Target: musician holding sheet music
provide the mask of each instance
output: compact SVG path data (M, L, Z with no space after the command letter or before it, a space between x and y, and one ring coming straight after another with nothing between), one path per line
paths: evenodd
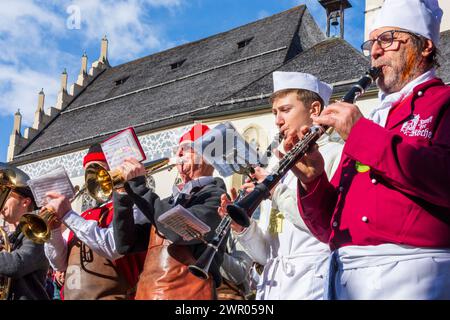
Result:
M178 210L180 206L209 227L210 231L205 234L204 238L209 241L214 234L214 230L220 222L220 218L217 212L220 202L220 195L227 191L222 179L212 177L214 168L192 149L192 142L203 135L209 128L204 125L198 124L180 138L177 155L181 160L177 167L183 183L174 192L169 198L163 199L146 187L145 182L145 170L143 165L134 158L126 159L120 168L126 181L124 193L114 192L113 199L116 212L113 222L115 241L118 252L123 254L147 249L147 257L137 286L136 299L168 299L172 300L185 299L212 299L216 297L215 288L221 284L221 278L219 270L223 257L223 248L221 247L216 255L209 271L210 275L209 280L203 280L196 277L188 271L188 266L194 263L206 248L206 244L202 240L194 238L188 240L174 232L157 219L169 210ZM152 223L142 223L135 222L132 213L132 207L135 203ZM196 219L191 219L194 225Z
M63 233L60 227L53 228L50 240L45 245L45 253L53 269L62 272L66 272L66 280L63 288L64 300L114 300L133 299L135 286L145 258L145 252L128 255L122 255L117 252L114 240L112 224L114 209L112 201L108 201L79 214L73 211L68 198L58 193L49 193L51 199L46 206L53 208L60 221L68 227ZM82 161L85 169L90 165L96 163L108 169L105 155L100 144L93 144ZM140 211L135 208L134 213L137 219L146 220Z

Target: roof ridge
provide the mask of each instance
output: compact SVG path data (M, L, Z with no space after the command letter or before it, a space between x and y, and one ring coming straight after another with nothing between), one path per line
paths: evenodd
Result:
M281 12L250 22L216 34L208 36L204 38L181 44L180 45L157 52L126 62L110 68L112 70L119 67L145 59L151 56L157 56L168 52L172 50L177 50L181 48L186 47L190 45L195 45L201 42L209 40L242 28L252 25L260 23L265 20L272 19L275 17L306 8L306 4L302 4Z

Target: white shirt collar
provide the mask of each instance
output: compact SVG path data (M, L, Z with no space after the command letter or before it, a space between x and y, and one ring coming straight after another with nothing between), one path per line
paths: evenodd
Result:
M184 194L190 194L193 188L198 187L202 187L213 182L214 178L211 176L203 176L196 179L192 180L188 182L183 186L181 190L177 186L173 186L173 196L175 200L176 200L179 195L179 194L183 193Z
M435 71L434 67L428 71L413 80L406 85L398 92L390 94L386 94L380 90L379 93L380 105L373 110L372 111L369 117L369 119L380 125L384 127L386 123L389 112L393 104L397 102L401 101L412 93L414 88L419 85L436 77Z

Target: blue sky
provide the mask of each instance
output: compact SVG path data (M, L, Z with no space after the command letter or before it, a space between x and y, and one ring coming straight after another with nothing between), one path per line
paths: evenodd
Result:
M61 0L0 0L0 7L0 83L0 161L5 161L9 139L13 124L13 114L19 107L23 116L22 129L31 125L37 105L38 93L42 87L46 95L45 100L46 109L55 104L62 70L66 68L69 76L68 87L75 81L80 68L80 59L85 50L90 64L98 58L101 38L106 34L109 41L108 59L113 66L188 42L194 41L271 15L291 8L300 4L306 4L319 25L325 33L325 11L316 0ZM354 7L346 11L345 38L357 48L363 40L365 0L349 0Z

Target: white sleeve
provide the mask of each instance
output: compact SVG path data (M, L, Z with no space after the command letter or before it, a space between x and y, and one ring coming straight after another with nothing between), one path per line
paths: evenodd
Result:
M240 233L233 233L233 235L239 242L244 249L245 252L255 261L262 265L265 265L268 259L269 255L269 248L263 232L256 222L255 220L251 220L250 226Z
M102 228L98 227L98 222L94 220L87 220L77 214L73 211L69 211L62 219L63 223L71 230L73 231L76 237L90 248L96 253L109 260L115 260L122 257L122 255L118 254L116 248L113 231L112 223L106 228Z
M47 258L52 268L57 271L65 271L67 268L68 257L67 254L67 241L63 238L62 233L60 228L56 228L58 229L51 230L51 236L48 242L45 243L44 247L44 251Z

